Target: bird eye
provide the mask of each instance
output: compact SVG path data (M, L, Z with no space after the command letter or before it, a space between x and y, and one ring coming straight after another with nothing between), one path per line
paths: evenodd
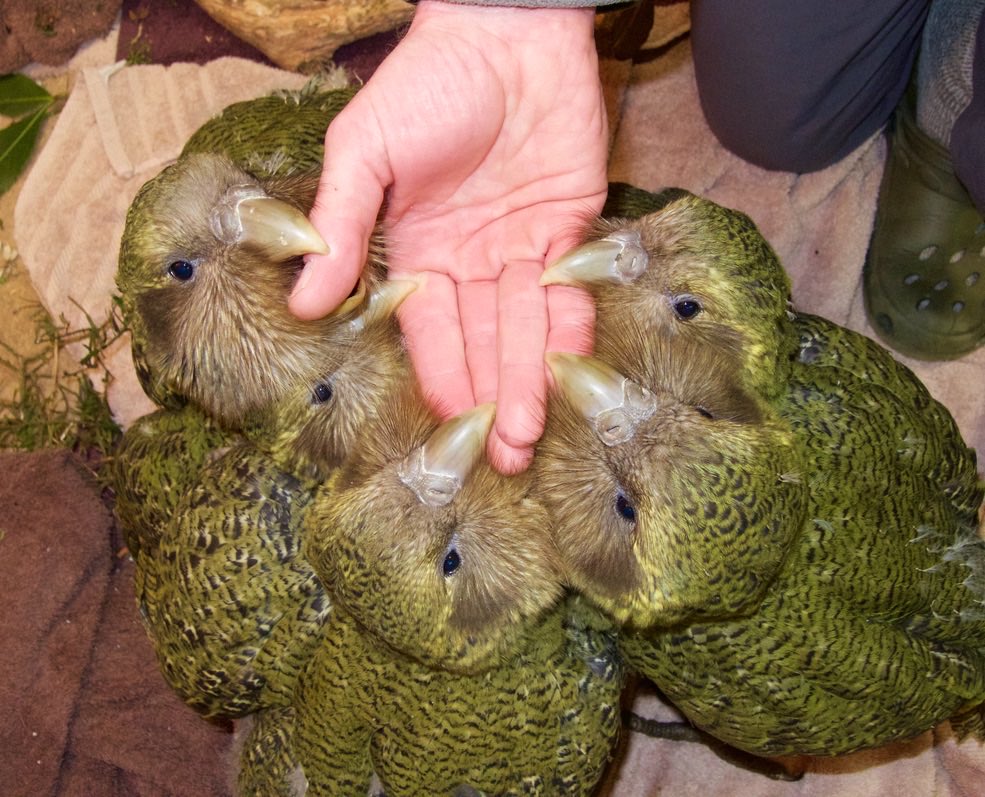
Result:
M328 383L322 382L316 385L313 389L313 403L320 404L327 402L332 398L333 394L331 386Z
M693 298L687 297L676 300L673 306L674 311L679 318L683 320L689 320L699 314L703 309L699 301Z
M444 576L448 577L454 574L459 568L461 563L461 559L459 554L455 548L450 548L446 553L445 557L442 564L442 569Z
M700 406L696 406L695 408L698 413L707 419L714 420L714 416L709 410L704 407Z
M183 282L191 279L194 275L195 268L192 262L185 260L176 260L169 264L168 269L169 275L175 279Z
M621 491L617 493L615 505L618 514L629 523L636 523L636 510L624 493Z

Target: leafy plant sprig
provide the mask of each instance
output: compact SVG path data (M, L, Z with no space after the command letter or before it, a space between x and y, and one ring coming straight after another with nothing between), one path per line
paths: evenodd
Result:
M24 169L34 150L43 120L56 109L56 104L61 98L52 94L36 82L21 74L0 75L0 114L15 120L0 130L0 194L5 193L12 186Z

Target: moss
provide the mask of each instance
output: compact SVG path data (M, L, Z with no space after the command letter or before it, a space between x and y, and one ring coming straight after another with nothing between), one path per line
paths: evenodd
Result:
M99 460L110 452L121 435L121 430L113 419L104 394L111 378L102 358L104 351L122 332L117 302L109 319L98 326L89 318L86 328L71 330L64 318L57 324L40 308L34 319L39 351L30 355L21 354L0 340L0 369L6 381L12 377L16 385L10 398L0 402L0 448L30 450L48 447L66 447L83 454L87 460ZM78 367L66 369L59 368L62 350L70 343L82 343L86 353ZM102 391L93 382L94 378L102 382Z

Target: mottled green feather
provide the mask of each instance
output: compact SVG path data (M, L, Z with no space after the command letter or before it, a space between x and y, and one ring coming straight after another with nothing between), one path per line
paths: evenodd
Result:
M238 438L226 432L196 407L187 407L179 410L160 410L142 417L132 423L120 440L108 464L109 479L115 493L115 513L130 553L136 558L155 555L158 540L181 498L195 482L201 469Z
M237 727L239 767L236 782L236 794L240 797L303 797L307 792L308 785L294 749L294 733L295 713L292 707L275 707L261 710L239 722Z
M614 632L573 597L528 627L513 651L494 667L474 677L431 668L393 654L340 611L299 685L296 744L312 794L365 795L374 766L388 797L417 797L424 794L512 795L587 795L593 793L613 752L619 728L619 702L624 673L615 649Z
M897 361L879 344L870 338L811 314L795 313L794 324L800 340L796 360L811 369L798 368L797 374L812 374L822 367L829 367L829 379L840 380L848 374L859 383L877 386L906 404L921 419L903 433L896 431L901 461L943 488L951 504L964 516L973 516L981 502L980 485L968 475L975 470L975 452L965 446L948 409L932 398L925 387L908 368ZM798 416L790 414L790 422L796 426ZM832 396L838 396L837 384L831 391ZM811 438L804 438L807 445Z
M224 456L207 466L179 506L160 543L156 572L158 588L144 598L142 609L166 680L187 703L206 716L240 716L270 705L289 705L297 674L311 651L330 612L330 601L302 552L302 520L317 484L280 470L266 455L246 443L232 447Z
M686 192L681 189L671 187L658 192L651 192L623 182L609 182L607 196L600 216L607 219L622 218L636 219L662 209L668 203L680 198Z
M357 87L322 90L318 82L312 82L299 92L282 91L232 104L199 128L188 140L182 150L181 157L194 153L221 153L256 177L282 176L300 172L320 171L323 158L325 132L330 122L357 92Z

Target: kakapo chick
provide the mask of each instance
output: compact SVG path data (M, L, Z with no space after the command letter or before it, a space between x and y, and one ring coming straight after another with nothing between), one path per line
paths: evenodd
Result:
M207 716L241 716L270 705L289 705L295 679L330 614L331 603L302 550L302 522L315 491L351 451L361 446L360 428L374 419L406 368L403 352L392 345L398 335L394 310L415 284L395 281L381 283L357 316L345 325L350 333L325 344L320 374L298 384L257 416L240 441L203 468L178 505L162 533L156 558L138 562L138 572L148 571L143 580L156 586L139 595L145 624L168 682L189 704Z
M644 611L626 613L620 646L629 663L653 679L691 721L726 742L758 754L837 754L915 735L946 719L978 714L985 697L985 546L975 529L983 494L974 459L946 410L932 399L914 375L868 339L813 316L787 312L788 284L778 260L745 216L684 194L640 221L608 221L595 235L605 242L577 251L545 279L588 284L599 299L599 329L616 329L615 308L636 322L623 321L622 345L610 334L598 354L617 367L618 390L672 394L696 410L709 409L710 424L737 419L687 397L696 385L727 381L711 398L745 394L775 414L791 435L800 462L792 471L767 457L744 462L731 495L717 491L715 478L692 485L713 530L716 519L757 498L748 483L786 482L806 491L806 514L789 518L792 543L761 603L738 615L702 616L663 626ZM564 366L553 369L561 390L552 402L541 461L543 494L560 527L577 523L585 537L585 515L565 517L563 505L549 503L553 485L563 478L568 493L579 493L581 481L623 486L634 517L623 525L622 552L637 563L665 541L652 522L653 507L666 503L667 490L635 478L652 467L652 448L645 434L610 443L599 437L600 412L619 406L578 398L595 375L567 378ZM689 361L728 354L713 380L699 373L685 379ZM611 534L614 501L595 508L595 535ZM714 534L696 537L682 559L707 554ZM664 438L664 447L689 436L683 417L676 436ZM589 586L585 591L605 606L606 590ZM637 602L660 600L660 592L634 596ZM577 460L583 477L573 480L571 468ZM633 259L632 276L617 261ZM595 467L583 464L589 447ZM719 353L695 354L707 346ZM610 594L624 587L608 584Z
M132 425L111 462L111 476L117 495L117 510L132 553L140 551L142 534L153 540L207 457L232 440L221 427L238 425L248 408L256 409L281 397L293 382L272 354L285 355L301 381L307 378L297 358L319 360L326 355L321 337L302 344L304 355L290 356L291 340L322 328L293 324L285 306L302 253L325 246L302 212L311 205L322 160L324 130L355 91L347 88L318 92L314 81L299 92L283 92L236 103L202 125L187 142L177 162L146 183L131 204L122 238L117 278L127 323L132 328L135 359L145 389L161 403L180 408L188 395L199 396L200 408L152 413ZM268 336L279 340L271 349L257 343Z
M215 433L220 426L243 428L246 435L199 473L198 462L174 462L175 446L158 433L151 445L138 433L118 458L127 498L122 508L140 531L128 537L153 540L156 554L137 560L138 598L146 625L170 684L195 708L210 716L239 716L257 711L261 739L284 738L292 708L283 706L299 667L330 612L330 603L299 549L298 528L312 489L344 458L361 424L377 410L375 400L395 371L375 337L392 337L392 310L408 286L378 282L383 269L375 249L354 295L327 320L302 323L287 312L287 298L305 252L324 249L304 215L312 202L321 165L324 129L353 92L349 89L318 94L307 90L237 103L200 128L188 142L179 161L144 187L131 207L122 244L118 282L134 338L134 354L145 390L162 404L179 405L190 398L193 405L158 413L140 427L170 426L190 414ZM245 751L242 771L254 776L262 765ZM275 773L241 781L241 785L277 782ZM176 432L194 439L197 423ZM141 497L159 498L137 509ZM163 535L162 555L156 556L157 540ZM146 511L160 502L167 512ZM161 483L160 496L146 496Z
M545 511L530 495L529 476L504 477L481 459L493 412L487 404L439 425L419 394L410 371L407 384L327 490L319 492L305 522L311 562L334 599L334 615L298 684L294 741L310 795L365 795L374 770L387 795L540 793L545 794L591 794L599 780L617 739L623 673L611 623L578 598L563 599Z

